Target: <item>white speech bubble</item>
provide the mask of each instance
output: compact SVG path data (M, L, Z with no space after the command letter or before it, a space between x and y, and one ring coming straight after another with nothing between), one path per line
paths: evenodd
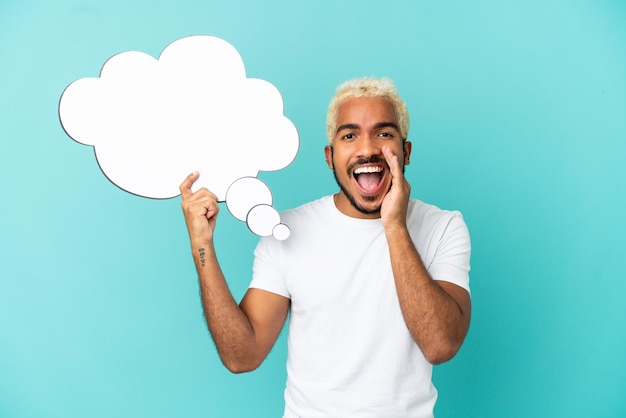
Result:
M228 209L233 216L241 221L245 221L249 212L254 206L263 204L272 206L273 198L270 189L264 182L255 177L244 177L233 182L227 191L226 198L226 204Z
M246 221L248 226L253 233L262 236L267 236L272 235L279 240L284 240L289 237L290 231L287 225L280 223L280 217L277 211L272 206L264 204L260 204L253 207L248 213Z
M286 224L282 223L276 225L275 226L272 231L272 235L278 240L285 240L290 236L290 232L291 232L289 228Z
M296 128L284 115L282 97L276 88L267 81L246 77L243 61L234 47L222 39L210 36L190 36L173 42L163 50L158 59L137 51L120 53L106 61L98 78L84 78L71 83L62 94L59 105L60 121L67 134L77 142L94 147L99 166L108 179L123 190L140 196L152 198L171 198L179 195L179 185L190 172L199 171L200 177L194 184L193 190L205 187L213 192L220 201L225 201L228 188L239 179L258 176L259 171L274 171L284 168L292 162L298 152L299 140ZM260 200L251 206L268 203ZM246 220L247 212L241 218Z
M280 217L278 213L272 206L273 198L269 187L262 181L254 177L245 177L233 182L227 191L226 196L226 205L232 215L236 218L246 222L250 230L257 235L262 236L266 236L273 235L276 239L283 240L289 236L290 232L289 228L285 225L280 223Z
M273 207L269 205L261 204L252 208L249 212L246 220L247 224L251 231L260 236L267 236L272 235L274 227L280 223L280 219L279 215Z

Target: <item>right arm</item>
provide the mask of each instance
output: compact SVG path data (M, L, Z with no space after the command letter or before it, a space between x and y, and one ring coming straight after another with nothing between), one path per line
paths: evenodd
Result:
M216 257L213 238L219 208L216 196L205 188L193 193L190 186L200 177L197 172L189 175L180 186L182 200L181 204L189 234L193 257L198 274L203 308L206 321L222 361L231 372L238 373L254 370L262 363L276 340L286 320L290 301L282 296L258 289L249 289L239 305L235 301L229 289Z

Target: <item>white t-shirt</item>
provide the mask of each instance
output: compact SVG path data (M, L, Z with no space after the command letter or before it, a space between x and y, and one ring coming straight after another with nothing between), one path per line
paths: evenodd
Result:
M286 241L279 241L271 237L262 238L256 249L251 286L291 298L288 341L287 380L285 392L285 417L368 417L403 418L432 417L437 392L432 382L432 368L411 336L402 316L393 278L387 241L380 219L367 220L348 217L337 210L331 195L281 214L281 220L291 228L291 235ZM409 203L407 221L411 236L431 278L451 282L469 291L469 274L470 243L468 231L460 213L441 210L412 198Z

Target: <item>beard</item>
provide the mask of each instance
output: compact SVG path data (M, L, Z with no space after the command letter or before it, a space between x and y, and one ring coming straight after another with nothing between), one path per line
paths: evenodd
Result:
M352 193L342 184L337 175L334 162L334 154L332 146L331 149L331 155L333 168L332 169L334 177L340 189L354 208L361 213L367 215L380 215L381 209L381 204L373 208L368 208L363 206L357 202ZM384 160L379 157L371 157L368 159L364 159L357 162L359 164L365 164L371 162L384 162ZM367 202L376 201L376 196L364 196L363 199ZM402 172L404 173L406 165L402 164ZM348 171L348 179L352 176Z
M377 207L373 208L368 208L364 207L358 203L354 197L344 185L340 181L338 177L335 169L333 164L333 174L336 181L341 190L353 207L361 213L366 215L370 215L374 214L379 215L381 210L381 204ZM375 200L375 197L370 196L366 196L362 198L366 201L371 201Z

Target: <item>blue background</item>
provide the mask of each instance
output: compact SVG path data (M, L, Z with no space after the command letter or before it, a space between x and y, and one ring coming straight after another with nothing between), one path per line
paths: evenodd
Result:
M0 0L0 344L0 417L278 417L282 413L286 347L283 334L266 362L254 373L232 376L221 365L203 321L197 283L178 199L159 201L129 195L108 182L96 164L92 148L74 142L62 131L56 111L62 90L75 79L97 76L104 61L118 52L137 50L156 56L172 41L193 34L217 35L235 46L244 60L248 75L270 81L283 93L286 114L299 129L301 144L296 161L285 170L260 175L272 190L279 211L336 191L336 185L323 159L325 108L337 84L350 77L368 75L393 77L412 114L413 159L406 172L416 198L464 213L473 238L472 281L474 312L468 339L456 358L434 371L440 394L437 417L626 417L626 323L624 270L626 226L626 2L618 0L436 1L162 1ZM218 253L235 297L240 299L248 283L256 237L224 210L218 228Z

